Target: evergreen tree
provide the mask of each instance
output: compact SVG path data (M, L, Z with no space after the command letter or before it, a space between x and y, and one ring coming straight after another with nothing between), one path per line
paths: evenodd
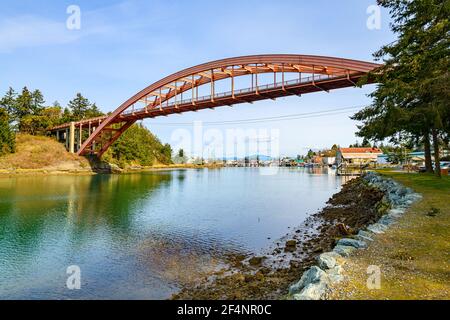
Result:
M19 122L24 116L32 114L33 106L33 98L32 93L27 89L29 88L25 87L22 90L21 94L16 98L15 109L13 112L13 114Z
M450 16L450 0L377 0L380 5L389 9L394 21L391 27L394 32L398 34L398 41L382 47L374 56L378 59L383 59L384 65L374 73L369 76L379 83L375 92L370 95L374 100L373 104L354 115L353 119L362 121L363 125L359 127L359 135L372 140L395 139L400 134L402 139L410 137L420 137L424 144L427 155L427 166L429 171L431 165L430 134L432 138L435 157L436 174L440 176L439 155L439 144L440 138L448 136L449 130L448 125L450 114L450 109L448 103L450 99L449 77L450 63L450 25L448 17Z
M43 95L40 90L37 89L32 92L31 97L32 101L31 106L31 113L35 115L39 114L39 113L44 107L45 101Z
M9 88L5 95L1 100L0 98L0 107L4 109L9 115L10 122L12 122L15 120L13 116L13 115L15 111L16 107L15 108L17 94L14 90L13 88L9 87Z
M105 115L104 114L103 111L102 113L94 102L89 108L86 113L87 118L93 118L101 116Z
M80 120L86 118L91 105L88 99L82 96L81 93L77 93L76 97L68 103L68 106L74 119L73 121Z
M13 131L10 126L10 121L8 113L5 108L0 108L0 156L10 153L14 152L15 150L15 135Z
M122 134L118 140L113 144L104 156L105 159L109 161L116 162L122 167L132 163L146 166L150 166L157 163L168 164L172 163L171 155L172 151L170 145L167 144L163 145L156 136L153 135L148 129L141 125L135 124Z
M311 159L317 154L312 150L310 149L307 154L307 158L310 159Z

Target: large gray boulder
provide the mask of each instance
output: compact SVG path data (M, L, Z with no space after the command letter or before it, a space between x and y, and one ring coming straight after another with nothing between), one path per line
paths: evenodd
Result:
M373 233L372 233L362 230L361 229L355 237L357 239L363 241L374 241L372 237L373 237Z
M305 287L310 284L318 283L321 282L325 282L326 284L327 280L328 282L327 275L323 270L316 266L313 266L305 272L303 274L300 280L289 288L289 292L290 294L294 294L298 293Z
M395 218L392 216L388 214L389 215L384 215L378 222L378 223L383 225L388 226L394 223L395 222Z
M395 209L390 209L387 213L393 217L398 217L402 216L405 212L405 209L393 208Z
M349 256L356 250L358 250L354 247L352 246L348 246L338 245L332 250L335 252L344 257L348 257Z
M320 300L325 294L327 290L327 284L323 282L318 282L320 283L312 283L308 285L299 293L293 295L293 299L296 300Z
M358 249L367 247L367 244L363 241L355 239L347 238L341 238L337 243L338 246L348 246L353 247Z
M329 283L333 284L334 283L338 283L344 280L344 276L342 275L343 271L343 267L339 265L336 265L335 267L326 271L329 281Z
M318 263L320 268L324 270L331 269L335 267L336 265L336 257L334 256L335 252L329 252L325 253L322 253L318 258Z
M374 223L374 224L368 226L367 229L367 230L376 234L380 234L384 233L387 229L388 228L384 225L378 223Z

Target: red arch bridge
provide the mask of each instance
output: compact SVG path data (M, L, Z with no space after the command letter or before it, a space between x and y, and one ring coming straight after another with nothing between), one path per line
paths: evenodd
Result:
M355 86L359 79L380 66L374 63L340 58L305 55L281 54L269 54L230 58L206 63L179 71L152 84L131 97L110 114L102 117L86 119L76 122L66 123L50 129L60 141L64 140L69 151L81 155L95 155L99 157L135 122L142 119L218 107L262 100L294 95L299 95L315 92ZM243 88L238 88L243 82L248 84ZM223 93L217 88L229 88ZM198 93L207 91L204 95ZM371 82L370 77L366 83Z

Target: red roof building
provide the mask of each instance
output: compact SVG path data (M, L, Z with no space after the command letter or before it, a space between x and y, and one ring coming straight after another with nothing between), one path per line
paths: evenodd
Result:
M369 147L367 148L341 148L337 151L337 155L336 160L338 165L342 163L349 164L359 164L376 163L378 156L384 153L378 148Z

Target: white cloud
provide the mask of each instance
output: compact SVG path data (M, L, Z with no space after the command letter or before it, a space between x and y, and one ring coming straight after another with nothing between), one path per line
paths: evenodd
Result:
M4 52L8 53L21 48L27 48L40 46L64 44L71 43L89 35L102 34L113 31L110 26L91 23L96 20L91 14L91 21L86 18L88 15L82 21L82 25L80 30L69 30L66 26L66 22L63 18L62 21L53 20L35 15L21 15L5 19L0 22L0 52Z
M3 20L0 24L0 52L10 52L20 48L56 44L62 44L75 41L81 36L81 32L76 32L66 29L65 23L58 22L30 15L23 15Z

